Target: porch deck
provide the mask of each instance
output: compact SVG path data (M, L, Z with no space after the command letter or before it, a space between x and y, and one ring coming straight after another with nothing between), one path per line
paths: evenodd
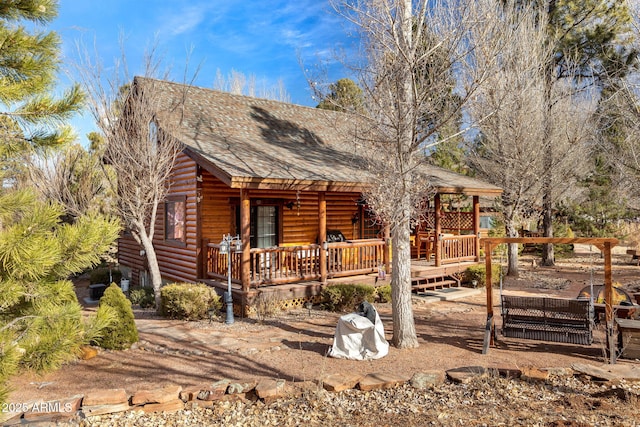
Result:
M280 300L285 308L300 307L309 302L314 303L320 302L320 297L323 287L333 284L343 283L364 284L375 286L381 286L390 283L390 276L380 280L378 273L368 273L327 279L326 285L318 280L312 280L251 288L248 292L243 291L241 284L232 282L232 293L235 309L239 314L243 313L242 307L253 306L258 296L263 295L268 299ZM416 278L446 278L463 272L469 267L479 263L467 261L441 266L435 266L435 261L419 260L413 259L411 269L412 284L416 284ZM414 286L414 291L421 294L431 289L440 289L444 287L456 286L460 284L446 284L441 281L436 281L428 286ZM204 282L220 291L220 293L227 291L228 283L224 281L208 279Z

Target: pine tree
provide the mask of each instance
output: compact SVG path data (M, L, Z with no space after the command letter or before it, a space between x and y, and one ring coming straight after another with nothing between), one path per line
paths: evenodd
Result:
M20 369L32 369L39 372L54 369L75 357L81 345L95 339L105 325L113 321L108 314L98 317L90 324L84 322L70 276L96 264L118 236L119 222L98 214L80 214L70 223L62 222L66 207L41 197L31 188L22 167L24 158L63 146L72 139L73 134L63 122L82 107L83 94L76 85L57 98L52 96L59 63L59 39L55 33L36 30L41 25L51 21L57 15L57 2L53 0L17 0L10 2L0 2L0 180L3 184L0 188L0 401L4 401L8 392L6 380ZM32 32L19 24L27 20Z

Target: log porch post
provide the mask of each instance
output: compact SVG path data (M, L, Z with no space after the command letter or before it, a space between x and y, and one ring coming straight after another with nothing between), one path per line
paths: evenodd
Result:
M475 244L475 262L480 262L480 209L479 196L473 196L473 232L476 237Z
M436 194L434 197L434 220L435 234L434 238L435 260L435 266L441 266L441 253L442 243L440 238L441 232L441 205L440 194Z
M249 191L246 189L240 189L240 214L242 250L241 255L241 280L243 293L249 292L250 287L251 274L250 245L250 202Z
M326 193L321 190L318 194L318 242L320 245L320 258L319 262L320 274L320 279L321 283L326 284L327 280L327 254L325 250L326 238L327 211L326 200Z

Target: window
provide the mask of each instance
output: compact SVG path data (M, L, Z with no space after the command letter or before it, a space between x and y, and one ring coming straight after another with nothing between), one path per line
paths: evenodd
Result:
M278 246L280 240L281 230L280 226L281 222L281 210L282 202L276 199L257 199L252 201L250 209L250 248L266 248ZM240 205L234 205L232 213L235 217L235 229L232 231L241 235Z
M489 216L480 216L480 228L485 229L492 229L494 226L494 221L493 217Z
M165 239L181 242L185 242L185 227L186 205L186 197L169 198L165 204Z
M266 248L276 246L278 245L278 206L255 206L251 208L251 247Z
M364 215L364 219L361 238L368 239L373 239L382 237L383 229L380 218L366 205L362 210Z

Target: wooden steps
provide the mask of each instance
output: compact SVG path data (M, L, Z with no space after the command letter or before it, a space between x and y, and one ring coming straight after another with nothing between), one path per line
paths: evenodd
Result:
M452 276L416 276L411 278L412 287L412 291L415 292L448 288L453 287L460 287L460 280Z

